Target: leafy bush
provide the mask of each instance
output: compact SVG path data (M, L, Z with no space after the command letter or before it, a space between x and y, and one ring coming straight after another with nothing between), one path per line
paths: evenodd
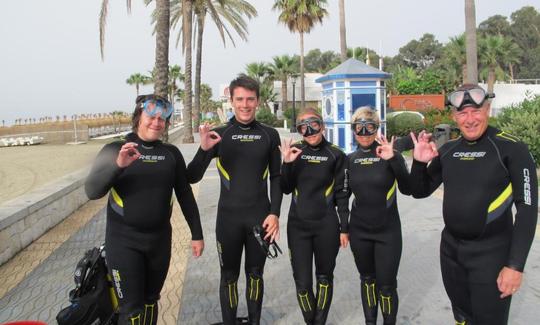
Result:
M261 122L270 126L274 125L276 118L269 108L265 107L260 107L257 112L256 115L256 119L260 122Z
M443 124L448 124L455 128L456 124L452 118L451 111L446 109L442 110L436 109L430 109L424 112L424 121L425 129L429 132L433 132L436 125Z
M408 112L402 112L404 113L393 115L389 115L387 118L387 137L396 136L403 136L408 135L412 131L416 133L420 131L425 128L424 124L421 117L417 114L412 113Z
M504 108L501 113L497 116L497 127L505 132L515 136L528 145L530 151L538 165L540 161L540 95L537 95L531 98L528 98L519 104Z

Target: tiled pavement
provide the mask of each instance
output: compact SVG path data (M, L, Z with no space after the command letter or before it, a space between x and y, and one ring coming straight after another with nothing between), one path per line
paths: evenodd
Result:
M104 227L104 216L102 210L86 223L77 221L84 224L72 236L66 239L59 234L50 235L50 240L33 247L53 252L45 259L29 251L24 259L18 256L0 268L0 323L13 320L34 319L55 324L54 317L61 308L67 305L67 292L73 287L72 273L76 263L86 249L98 245L103 241ZM441 200L436 196L419 201L399 195L399 202L403 231L403 251L398 279L400 302L398 324L453 324L448 301L442 285L438 260L438 246L442 227ZM189 253L184 223L180 222L175 227L182 236L173 245L176 252L166 287L162 293L161 308L161 324L208 324L220 321L220 312L218 296L219 270L216 251L214 230L217 201L219 193L219 178L213 165L198 186L198 200L203 220L206 249L202 258L196 259L188 257ZM284 255L275 260L268 260L265 270L265 292L262 324L303 324L295 296L294 283L288 256ZM363 324L359 292L359 279L349 248L340 250L335 273L335 291L328 324ZM529 255L523 287L515 297L511 309L510 324L536 324L540 318L540 253L538 234ZM286 219L290 198L285 196L282 207L280 246L286 250ZM243 291L245 278L242 274L239 281L239 315L246 315ZM188 162L195 151L195 145L179 145ZM63 226L64 231L68 232L77 226ZM34 266L33 271L24 271Z

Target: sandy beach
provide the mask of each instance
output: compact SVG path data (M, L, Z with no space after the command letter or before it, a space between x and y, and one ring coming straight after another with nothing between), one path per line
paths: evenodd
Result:
M91 164L97 153L107 141L91 141L85 144L73 145L51 145L43 144L32 146L4 147L0 147L0 204L15 198L56 179L70 173L85 167Z

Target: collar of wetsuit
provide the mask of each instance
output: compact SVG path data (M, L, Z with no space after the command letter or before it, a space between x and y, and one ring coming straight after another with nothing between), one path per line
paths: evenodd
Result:
M162 141L158 140L150 142L142 140L137 134L132 132L132 133L127 134L125 138L126 142L135 142L140 143L148 147L152 147L161 142Z
M231 120L232 123L239 126L239 127L247 129L251 128L256 125L256 121L255 119L251 122L247 124L244 124L240 122L234 117L232 117Z

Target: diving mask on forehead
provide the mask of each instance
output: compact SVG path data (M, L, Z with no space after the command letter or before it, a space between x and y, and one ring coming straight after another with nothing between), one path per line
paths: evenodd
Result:
M483 106L484 102L489 98L494 98L496 94L489 94L485 92L485 90L479 87L475 87L471 89L457 90L449 94L447 103L453 106L459 111L463 110L465 107L472 106L475 108L479 108Z
M137 98L137 104L142 102L143 110L148 116L155 117L159 113L159 117L164 120L165 120L171 116L173 111L173 108L169 101L166 99L156 95L147 95L141 98Z
M323 123L321 119L317 117L309 117L309 118L301 120L296 124L296 128L299 134L300 134L305 137L306 137L317 134L321 131Z
M354 133L359 136L370 136L376 134L379 127L379 124L373 120L369 119L361 119L352 123L351 126Z

